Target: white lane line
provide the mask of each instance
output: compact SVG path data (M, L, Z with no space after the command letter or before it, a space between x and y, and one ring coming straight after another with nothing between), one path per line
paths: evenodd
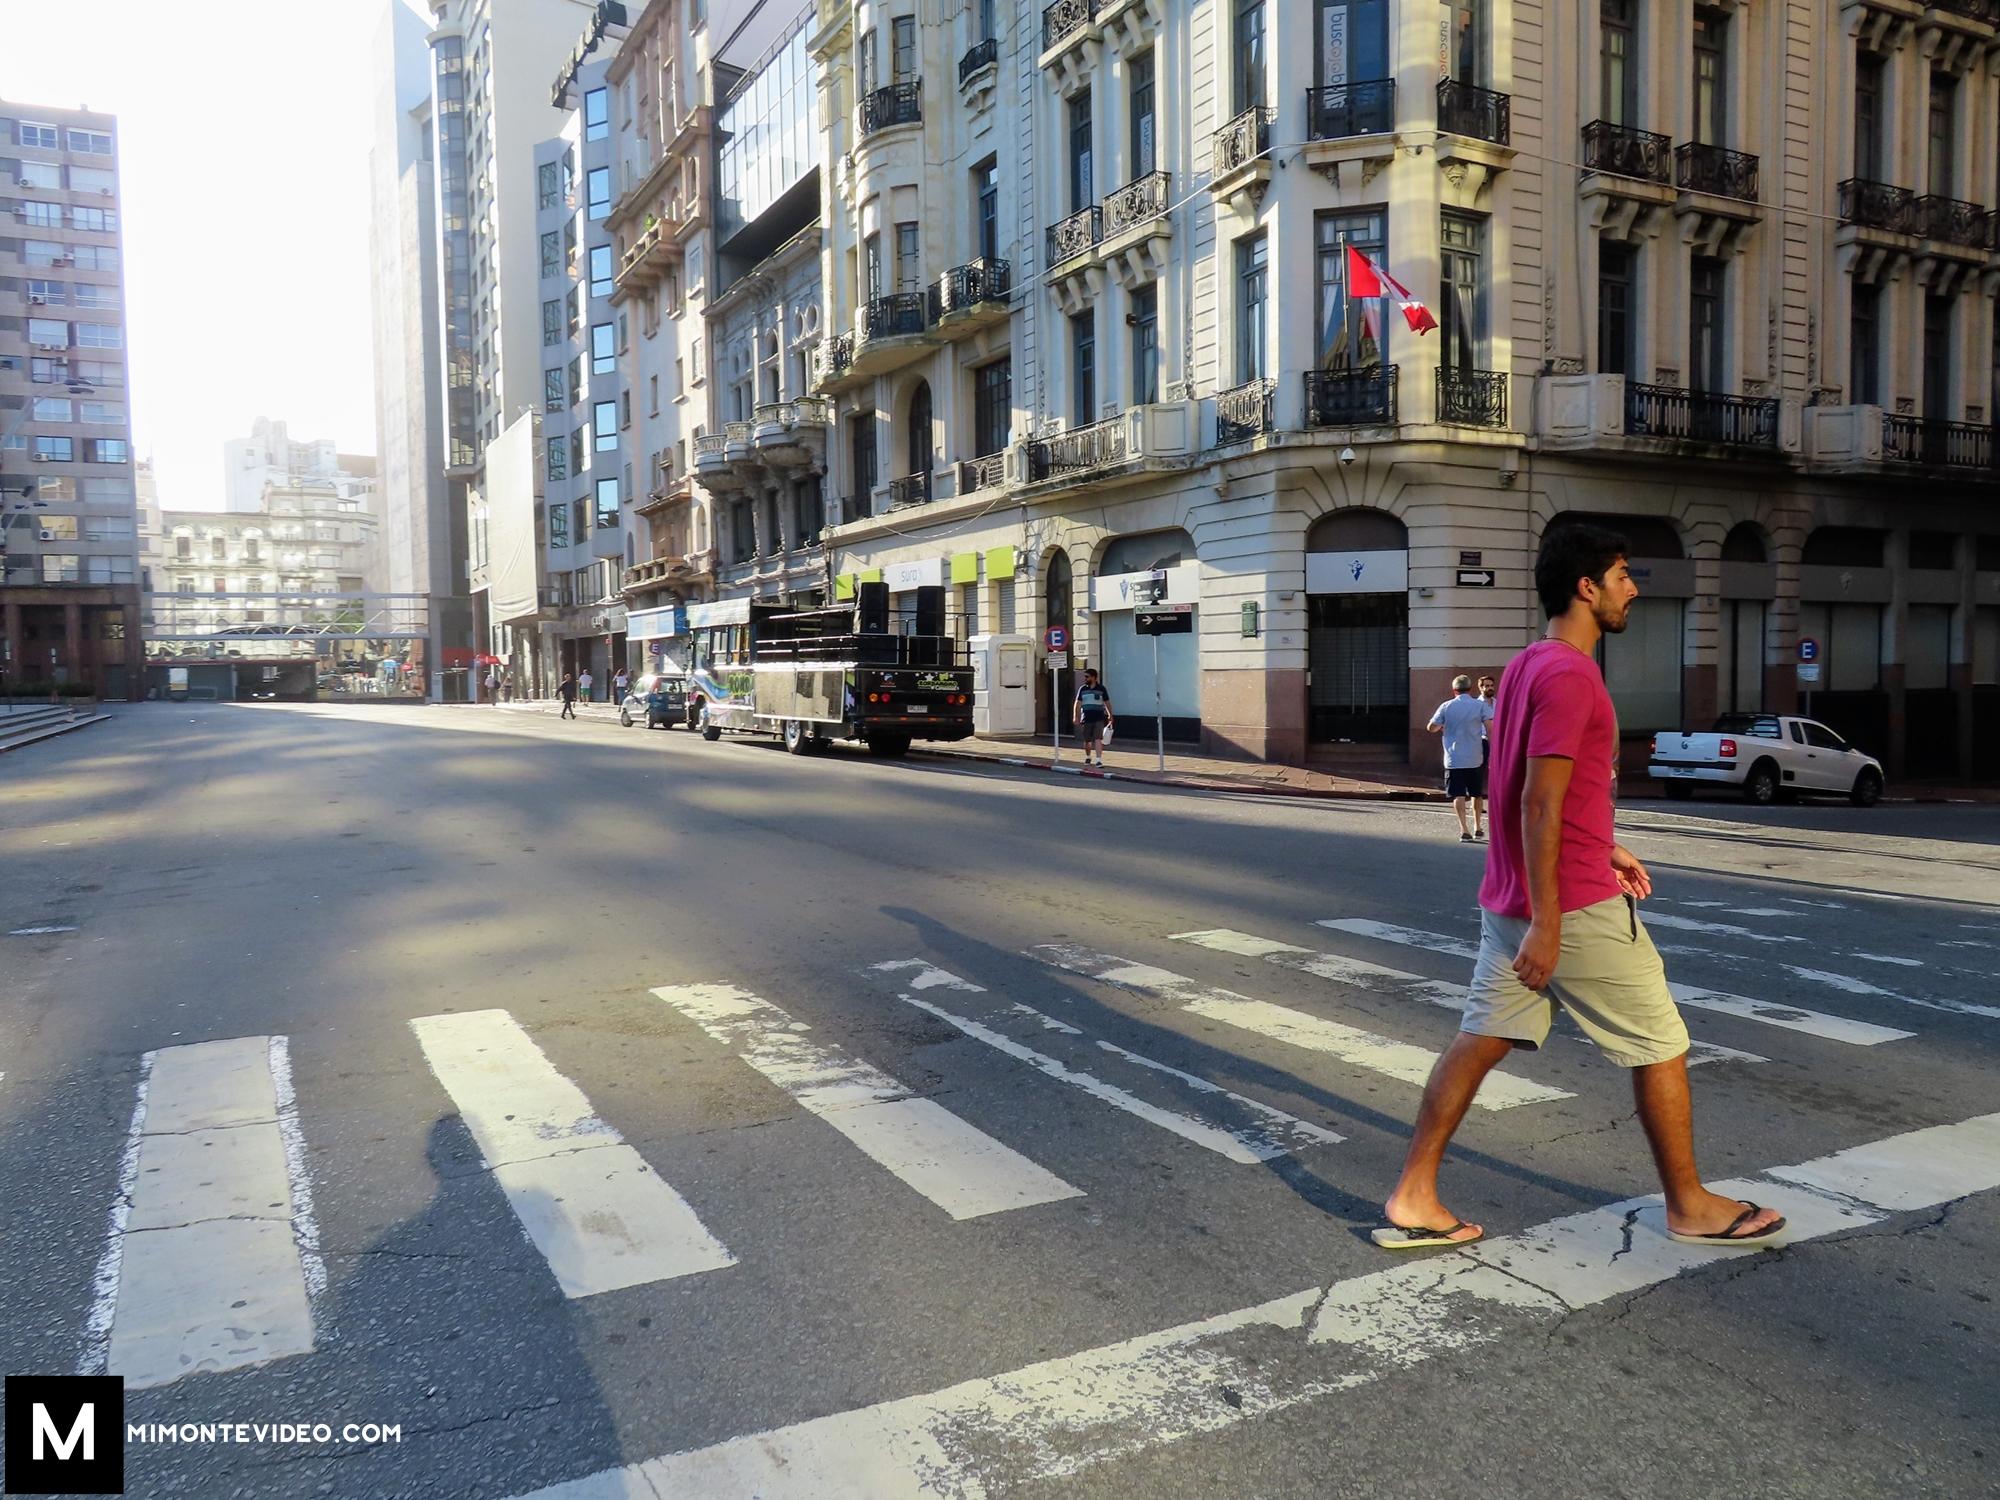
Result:
M1572 1312L1753 1251L1677 1244L1664 1238L1658 1196L1629 1200L1545 1223L1518 1235L1386 1266L1379 1271L1005 1373L746 1435L553 1486L523 1500L579 1500L585 1496L757 1495L764 1500L916 1500L923 1496L983 1497L1074 1476L1095 1465L1212 1432L1400 1374L1417 1364L1516 1336L1540 1338ZM1713 1185L1777 1208L1791 1221L1785 1241L1795 1245L2000 1185L2000 1115L1892 1138L1740 1182Z
M9 931L8 936L22 936L58 934L78 931L77 926L63 925L25 927Z
M1171 939L1241 956L1255 956L1271 963L1366 990L1427 1003L1462 1014L1466 996L1465 986L1368 963L1341 955L1321 952L1229 929L1173 934ZM1752 1053L1696 1039L1690 1039L1689 1067L1726 1061L1763 1063L1769 1060Z
M276 1112L292 1202L292 1229L299 1253L302 1274L310 1302L317 1305L327 1289L327 1275L321 1251L319 1231L306 1164L303 1134L299 1123L288 1036L272 1036L269 1047L269 1064L273 1081Z
M1648 926L1713 935L1741 937L1768 943L1801 943L1804 939L1794 934L1775 934L1734 924L1706 921L1649 909L1644 919Z
M1734 1016L1851 1045L1871 1046L1912 1037L1915 1033L1686 984L1669 982L1669 990L1680 1004ZM1333 919L1318 924L1432 951L1476 954L1477 948L1451 936L1353 919ZM1650 927L1658 914L1650 914L1644 919Z
M573 1298L728 1267L736 1258L706 1230L689 1204L595 1113L580 1088L557 1071L508 1011L490 1010L415 1018L410 1022L429 1065L453 1103L530 1241L542 1253L565 1296Z
M1758 918L1791 917L1796 914L1777 907L1742 907L1734 906L1725 901L1677 899L1655 896L1655 903L1699 909L1717 910L1730 915Z
M2000 1019L2000 1007L1942 998L1930 998L1907 995L1881 988L1867 981L1827 971L1786 964L1781 967L1796 977L1815 983L1823 984L1850 994L1890 1000L1909 1005L1946 1012Z
M1315 925L1342 932L1470 960L1478 958L1478 943L1453 936L1360 918L1319 919Z
M1314 1146L1341 1142L1341 1136L1180 1071L1100 1041L1100 1046L1142 1067L1170 1076L1197 1092L1227 1098L1238 1110L1259 1116L1263 1124L1214 1124L1199 1117L1156 1105L1094 1075L1061 1062L975 1020L955 1014L930 1001L905 992L899 998L1043 1074L1203 1148L1240 1164L1259 1164ZM1031 1012L1039 1021L1052 1019Z
M138 1104L120 1166L120 1188L85 1330L84 1369L121 1376L129 1387L153 1387L196 1373L234 1369L311 1351L315 1332L303 1246L316 1235L302 1149L295 1163L289 1155L273 1059L285 1056L285 1038L260 1036L169 1047L146 1055Z
M808 1038L809 1028L772 1003L724 983L658 987L652 993L680 1011L809 1112L822 1119L899 1180L959 1220L1083 1196L1083 1191L1043 1168L868 1063Z
M1854 951L1847 956L1866 961L1915 968L1923 967L1923 961L1919 959Z
M1305 1049L1330 1055L1342 1062L1422 1087L1437 1059L1437 1053L1300 1011L1198 983L1185 976L1072 945L1051 944L1029 950L1031 957L1144 997L1163 1000L1193 1014ZM1495 1110L1574 1097L1566 1091L1534 1083L1495 1070L1474 1101L1479 1108Z

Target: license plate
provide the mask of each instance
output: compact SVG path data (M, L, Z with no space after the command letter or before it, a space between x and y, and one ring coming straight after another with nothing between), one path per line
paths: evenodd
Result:
M928 714L928 706L924 705L908 705L905 710L911 714Z
M1670 775L1681 777L1694 777L1695 769L1691 767L1669 767L1668 770Z

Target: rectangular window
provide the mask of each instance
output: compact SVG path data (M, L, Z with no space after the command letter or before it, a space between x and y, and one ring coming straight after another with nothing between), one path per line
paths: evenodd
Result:
M560 413L567 404L564 375L560 367L544 370L544 410L548 413Z
M1922 373L1923 415L1934 419L1953 420L1951 405L1952 380L1951 376L1953 297L1926 293L1924 300L1922 338Z
M619 480L614 476L608 476L597 480L594 487L595 509L595 524L599 529L614 528L619 524L620 499L619 494Z
M1881 405L1880 369L1879 354L1881 334L1881 299L1879 286L1856 283L1851 287L1849 400L1854 404Z
M587 472L585 455L584 434L580 427L569 434L570 470L575 476L580 477Z
M80 556L73 554L43 554L41 558L42 568L42 579L44 583L74 583L80 581Z
M118 349L122 347L122 328L116 325L78 323L75 329L75 343L78 348Z
M117 215L114 210L72 206L69 211L71 224L74 228L96 232L111 232L118 228Z
M919 246L919 223L907 222L895 225L896 288L899 293L916 293L922 289L922 276Z
M1718 393L1726 390L1726 352L1723 337L1725 265L1721 260L1697 256L1692 258L1690 270L1690 338L1688 378L1691 390Z
M68 323L59 319L32 318L28 319L28 339L30 343L39 346L52 346L66 348L70 346L70 329Z
M1264 232L1236 241L1236 384L1262 379L1266 371L1268 340L1268 237Z
M113 139L111 133L72 128L68 131L69 149L73 154L113 155Z
M538 207L545 210L558 207L561 199L561 189L558 163L548 162L538 165Z
M129 461L128 443L121 439L98 438L86 440L86 461L104 464L123 464Z
M1266 104L1267 81L1265 0L1236 0L1234 22L1235 68L1232 115Z
M562 298L545 300L542 305L542 340L544 347L561 345L564 337L564 310Z
M850 445L851 467L854 481L853 496L855 514L843 517L848 520L866 517L871 513L873 491L878 481L878 458L876 424L874 413L865 413L853 418L850 429Z
M1087 310L1070 316L1072 352L1071 382L1072 386L1072 426L1081 427L1096 421L1097 406L1094 310Z
M43 357L35 357L30 360L30 374L31 382L39 384L54 384L68 379L67 362Z
M1854 110L1855 136L1854 176L1869 181L1883 181L1883 128L1885 115L1884 62L1878 53L1863 50L1857 53Z
M614 372L616 365L616 342L614 324L601 323L591 326L591 373L601 374Z
M1152 174L1157 165L1155 98L1155 53L1150 49L1131 59L1127 66L1129 83L1131 175L1133 180Z
M880 234L872 233L865 238L863 249L864 289L866 299L872 301L881 296L883 276Z
M135 540L136 533L134 518L127 516L90 516L84 518L85 540L100 543Z
M564 437L556 436L546 438L546 478L551 481L558 481L567 478L567 442Z
M76 501L78 493L76 479L68 476L42 477L37 480L35 497L45 502L60 501ZM89 493L87 488L84 497L87 502L101 498ZM99 481L90 481L93 485Z
M115 173L108 169L71 166L69 170L69 187L72 192L89 192L107 195L115 193L116 183Z
M1133 405L1153 404L1159 400L1158 283L1152 283L1132 292L1130 313L1132 390L1130 399Z
M570 539L568 505L558 501L547 506L548 546L552 548L568 547Z
M1635 0L1600 0L1600 118L1613 125L1634 126L1638 124L1638 19Z
M560 232L555 229L540 234L540 276L545 279L554 278L562 273L562 244Z
M101 425L122 425L127 419L127 409L122 402L81 401L78 408L79 414L78 420L86 424Z
M820 481L814 477L794 483L794 517L796 542L800 545L809 545L818 541L824 524L824 509Z
M1011 426L1011 358L1004 358L977 368L973 373L975 397L975 456L986 456L1002 452L1006 448Z
M1702 144L1726 146L1727 115L1727 68L1728 16L1725 11L1697 6L1693 16L1695 141Z
M31 404L31 419L37 422L58 422L67 423L74 420L74 405L69 399L53 397L35 397Z
M594 440L594 450L598 452L612 452L618 449L618 439L617 404L611 401L593 403L592 429Z
M78 539L79 529L77 517L70 515L44 515L36 518L34 523L38 530L47 530L53 534L50 540L73 542Z
M914 82L918 76L918 65L916 41L916 21L914 16L900 16L892 19L892 82L898 84Z
M584 497L578 497L571 504L572 535L576 541L580 542L587 538L590 532L590 504Z
M1635 299L1635 254L1629 245L1600 239L1598 286L1598 373L1633 375L1637 367Z
M74 460L74 440L68 437L37 435L32 438L33 457L39 462L70 462Z
M119 253L109 246L75 246L66 252L67 261L76 268L110 271L119 269Z
M1485 366L1486 320L1482 254L1484 221L1472 216L1447 212L1441 216L1441 358L1447 369L1479 370Z
M1318 366L1324 369L1363 368L1381 364L1386 359L1386 298L1351 299L1346 296L1347 276L1345 249L1350 246L1384 264L1386 260L1386 209L1376 208L1347 213L1326 211L1316 216L1317 292L1316 312L1320 346Z
M570 389L570 399L572 404L580 402L585 391L583 356L578 355L569 362L568 369L568 377Z
M17 123L17 141L21 146L53 150L58 149L58 132L56 126L22 121Z
M1955 197L1955 140L1958 88L1957 77L1940 69L1930 73L1927 122L1927 180L1929 194L1945 197Z
M608 138L610 131L608 90L603 87L586 92L584 99L584 137L587 142Z
M125 372L122 364L108 361L88 360L78 360L73 363L74 377L97 387L104 388L124 387L125 382Z
M567 312L566 327L567 335L573 337L581 330L581 287L572 287L566 296L566 308Z
M976 254L988 262L998 258L998 213L997 164L990 160L973 170L973 183L976 221Z
M609 297L614 289L613 251L610 245L597 245L589 249L590 296L600 298Z
M608 216L611 206L611 170L607 167L591 168L587 175L587 217L592 220L601 220Z
M31 161L22 161L17 164L16 186L33 189L60 190L63 186L61 167L57 164Z
M1080 212L1094 204L1092 156L1092 123L1090 90L1086 87L1069 101L1067 139L1068 163L1069 209L1071 213Z
M105 309L116 309L119 305L118 289L114 286L81 282L72 287L74 304L80 308Z
M756 555L755 540L755 520L753 504L747 500L739 500L732 505L732 528L734 548L734 560L739 562L751 559Z
M857 42L857 74L859 95L864 98L875 90L878 73L876 59L877 39L875 30L870 28L860 33Z
M86 558L85 582L96 583L124 584L134 582L134 562L129 556L101 556Z

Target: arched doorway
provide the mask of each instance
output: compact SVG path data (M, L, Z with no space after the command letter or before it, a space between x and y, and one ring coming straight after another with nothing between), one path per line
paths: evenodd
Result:
M1409 704L1407 530L1393 515L1374 509L1351 509L1324 516L1308 534L1306 544L1308 627L1308 739L1319 746L1352 743L1407 747Z
M1604 679L1616 707L1621 738L1635 739L1696 726L1683 722L1685 674L1685 618L1688 602L1694 595L1694 566L1685 556L1678 530L1670 520L1655 516L1563 512L1550 519L1544 535L1570 524L1589 524L1623 535L1629 548L1626 561L1641 594L1629 611L1624 632L1601 640L1598 656Z
M1800 559L1798 635L1818 642L1819 683L1800 683L1807 713L1884 760L1894 774L1903 770L1893 757L1891 699L1883 677L1883 639L1887 609L1892 597L1892 574L1887 564L1887 533L1877 529L1822 525L1807 535ZM1898 726L1915 744L1916 725Z
M1731 529L1721 547L1718 614L1716 705L1717 713L1756 713L1765 709L1765 661L1771 602L1775 598L1776 578L1763 533L1754 523L1744 522Z
M930 500L930 477L934 462L933 408L929 382L919 380L910 398L907 443L908 473L921 491L921 500Z
M1042 696L1039 715L1044 731L1048 729L1053 716L1059 715L1065 734L1073 729L1072 706L1076 684L1074 673L1075 666L1073 588L1073 570L1067 553L1055 549L1048 554L1044 569L1043 602L1043 623L1045 627L1061 626L1071 631L1071 647L1065 652L1063 665L1055 672L1044 670L1040 675L1038 694Z

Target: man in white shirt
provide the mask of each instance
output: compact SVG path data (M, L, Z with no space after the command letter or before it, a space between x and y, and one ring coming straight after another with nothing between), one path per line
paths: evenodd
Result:
M1428 731L1442 736L1447 795L1451 797L1461 832L1462 843L1484 838L1484 790L1480 778L1485 725L1493 718L1494 704L1472 694L1472 679L1463 673L1453 680L1454 697L1438 707L1426 725ZM1468 803L1473 817L1468 824Z

